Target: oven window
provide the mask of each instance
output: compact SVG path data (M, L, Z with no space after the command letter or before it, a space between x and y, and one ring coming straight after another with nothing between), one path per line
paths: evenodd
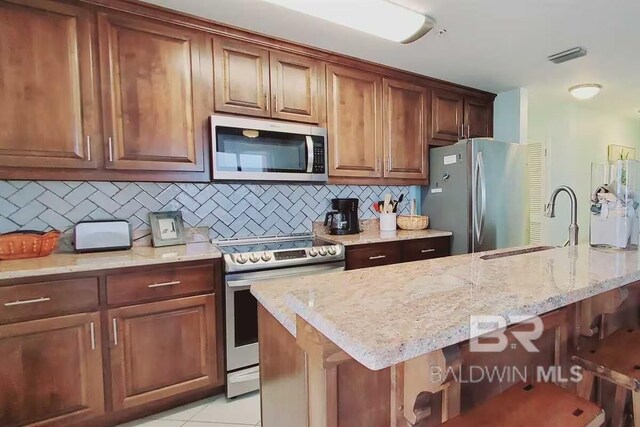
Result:
M235 347L239 347L259 342L258 341L257 301L251 293L249 289L244 290L234 291L233 297L235 313L234 314L235 338Z
M233 128L217 126L216 131L217 136L216 147L216 169L220 171L269 172L306 173L307 165L307 149L306 136L294 134L269 131Z

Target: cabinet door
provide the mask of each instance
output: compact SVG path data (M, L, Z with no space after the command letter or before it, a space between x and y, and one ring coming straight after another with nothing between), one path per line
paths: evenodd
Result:
M91 12L64 3L40 0L0 1L0 166L39 168L96 168L95 101L94 75L95 69L92 60Z
M432 100L431 104L432 114L432 126L431 139L430 143L433 145L446 145L457 142L462 136L464 97L460 94L452 91L448 91L440 89L434 89L432 93Z
M259 48L252 45L221 38L214 38L213 43L215 103L215 111L262 117L270 117L269 76L269 50Z
M384 79L384 156L386 160L384 176L391 178L401 178L428 179L428 152L426 127L427 117L427 92L426 88L405 82Z
M114 410L128 408L196 389L219 384L216 341L221 337L216 337L215 298L212 294L139 305L110 310L109 314L111 341L111 366Z
M270 65L272 104L271 118L311 123L319 123L319 100L320 88L322 84L320 63L313 59L272 51L270 55Z
M147 170L152 171L204 171L203 151L204 145L201 122L208 118L202 111L200 80L200 50L203 46L203 37L172 26L153 24L141 19L100 14L99 19L99 35L101 54L101 70L103 82L103 94L107 159L106 166L111 169Z
M103 374L100 339L99 313L66 316L0 326L0 404L0 426L17 426L36 424L42 426L65 425L102 414L104 409Z
M488 137L492 137L493 133L493 108L492 101L480 98L465 97L464 111L465 121L465 136L469 138Z
M376 74L358 70L330 65L327 69L327 85L329 156L329 175L336 177L382 177L381 159L382 155L382 79Z

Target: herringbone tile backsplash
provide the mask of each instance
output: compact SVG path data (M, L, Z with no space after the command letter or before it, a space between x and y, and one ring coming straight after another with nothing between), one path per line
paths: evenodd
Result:
M213 239L249 236L259 236L311 231L311 222L322 219L329 209L331 197L352 197L360 199L360 217L372 218L376 214L370 209L373 201L382 200L387 192L397 197L402 193L408 196L409 186L285 185L196 184L121 182L29 181L0 181L0 233L22 229L37 230L59 229L66 230L78 221L90 219L128 219L134 229L148 228L148 213L154 211L181 210L186 226L195 227L207 226ZM401 207L401 212L407 212L409 203L405 202Z

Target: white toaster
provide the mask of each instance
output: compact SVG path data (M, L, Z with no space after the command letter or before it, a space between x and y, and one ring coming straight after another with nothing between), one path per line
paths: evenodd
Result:
M94 252L130 249L132 246L132 233L130 223L125 220L95 220L91 221L82 221L76 224L74 228L74 247L76 252Z

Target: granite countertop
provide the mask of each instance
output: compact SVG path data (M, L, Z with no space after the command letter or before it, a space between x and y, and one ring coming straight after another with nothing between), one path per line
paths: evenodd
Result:
M327 228L320 223L314 223L314 233L319 238L337 244L341 244L347 246L397 241L451 236L452 232L431 229L417 230L403 230L399 229L394 231L380 231L378 220L363 220L360 227L363 231L358 234L342 235L333 235L329 234Z
M0 280L14 279L59 274L93 271L118 268L133 267L178 262L212 259L222 257L219 249L214 245L208 242L200 242L177 246L155 248L147 246L136 246L129 250L84 254L79 254L71 252L57 252L46 257L6 261L0 261Z
M471 254L313 276L277 280L252 286L251 292L289 331L295 334L295 314L299 315L355 359L370 369L379 370L472 338L469 323L471 315L502 315L511 325L514 315L539 315L624 285L640 280L640 264L637 250L621 252L592 248L587 244L486 260L480 258L483 254ZM512 248L491 253L509 252Z

